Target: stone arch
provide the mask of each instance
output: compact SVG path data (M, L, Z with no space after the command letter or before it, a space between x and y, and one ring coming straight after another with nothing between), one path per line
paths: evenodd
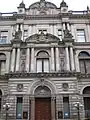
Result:
M83 96L84 105L85 117L85 118L89 118L90 116L90 85L89 85L85 87L84 87L82 92ZM87 96L88 96L88 97L87 98Z
M41 52L46 52L50 57L50 55L49 51L45 50L46 49L40 49L42 50L37 50L35 54L35 56L39 55L37 54Z
M83 92L85 88L90 87L90 85L86 85L83 87L82 88L80 92L80 94L84 95L83 94Z
M80 94L83 94L84 89L88 87L90 87L90 85L86 85L83 87L82 88L80 92Z
M90 54L88 50L82 51L83 50L79 50L77 51L77 55L79 58L79 54L83 52L87 53L89 56Z
M36 88L39 88L37 87L42 86L42 83L44 87L45 86L49 88L51 92L51 94L55 94L56 93L56 89L54 85L54 84L47 80L43 80L43 84L42 82L42 79L34 82L33 83L30 88L29 91L31 95L34 95Z
M90 54L86 51L82 51L80 52L79 52L78 56L82 56L82 55L86 56L90 56Z

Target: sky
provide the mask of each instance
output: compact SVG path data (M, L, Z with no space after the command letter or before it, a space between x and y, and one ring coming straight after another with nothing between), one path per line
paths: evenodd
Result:
M1 13L8 12L17 12L17 8L21 2L22 0L0 0L0 11ZM73 11L78 10L82 10L80 11L85 10L87 9L87 4L90 8L90 0L65 0L68 6L69 10L75 10ZM25 4L26 6L27 9L32 3L39 1L40 0L23 0ZM45 0L53 3L57 6L58 7L59 7L62 0Z

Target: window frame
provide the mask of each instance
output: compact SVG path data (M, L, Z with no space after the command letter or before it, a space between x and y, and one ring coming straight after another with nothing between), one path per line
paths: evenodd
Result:
M75 42L86 42L86 33L84 28L79 29L79 28L76 29L77 41ZM80 38L82 39L82 37L84 41L81 41ZM83 34L82 32L83 30ZM81 34L80 35L80 33L81 33Z

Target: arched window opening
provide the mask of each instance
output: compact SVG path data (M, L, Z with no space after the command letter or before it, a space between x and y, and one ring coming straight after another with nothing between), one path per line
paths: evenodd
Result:
M2 98L2 91L0 89L0 110L1 112L1 108Z
M90 57L89 53L88 53L84 51L79 53L79 57L80 69L81 73L90 73Z
M5 72L6 64L6 55L2 53L0 53L0 73L2 76Z
M43 51L42 51L38 53L37 56L36 62L37 64L36 69L37 67L37 72L49 72L49 56L47 52Z
M85 113L85 117L88 118L90 117L90 86L86 87L83 91L84 99L83 97L84 101L84 107Z

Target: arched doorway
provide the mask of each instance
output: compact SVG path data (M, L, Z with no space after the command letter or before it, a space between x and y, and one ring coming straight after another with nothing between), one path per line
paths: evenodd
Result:
M83 94L84 104L85 116L86 118L90 117L90 86L89 86L85 88L84 87Z
M51 120L51 92L49 88L45 86L40 86L36 88L35 93L35 120Z

